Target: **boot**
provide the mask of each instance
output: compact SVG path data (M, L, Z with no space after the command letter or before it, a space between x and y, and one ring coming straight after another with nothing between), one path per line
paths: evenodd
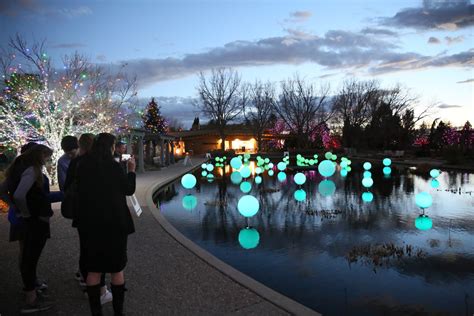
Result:
M92 286L87 286L87 290L91 313L94 316L102 316L102 307L100 299L101 293L101 286L102 285L99 284Z
M113 303L114 315L116 316L120 316L125 315L123 312L124 299L125 285L126 284L118 285L111 284L111 288L113 299Z

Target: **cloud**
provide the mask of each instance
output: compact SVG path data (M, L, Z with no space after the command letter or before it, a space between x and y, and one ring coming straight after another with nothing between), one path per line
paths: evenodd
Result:
M439 107L438 108L444 109L453 108L459 108L463 106L458 105L451 105L445 104L441 104L437 106Z
M450 45L456 43L460 43L464 41L464 36L458 36L454 37L446 36L445 39L448 45Z
M456 82L459 84L466 83L474 82L474 78L470 78L472 79L468 79L461 81Z
M101 62L105 62L107 61L107 57L105 55L101 54L100 54L96 56L96 59L100 61Z
M306 21L311 18L312 14L312 12L308 11L295 11L291 13L290 14L290 18L286 19L285 18L285 22L294 23L301 23Z
M379 19L382 25L398 27L406 27L424 30L432 29L455 30L461 28L465 28L474 25L474 5L470 4L470 0L457 0L443 1L423 0L424 6L417 8L407 8L398 12L392 17Z
M362 34L372 34L376 35L389 36L398 37L398 33L390 30L377 28L376 28L367 27L362 30L361 31Z
M41 4L36 0L0 0L0 15L15 17L22 15L45 16L49 17L53 16L57 17L58 16L69 18L79 17L92 14L92 10L88 6L83 6L67 8L66 7L60 8L55 7L51 5L50 6Z
M431 44L440 44L441 42L438 38L434 37L430 37L428 40L428 43Z
M87 45L80 43L58 43L60 44L51 45L51 48L68 48L66 49L75 48L86 47Z
M317 77L321 79L322 79L330 77L337 75L337 73L330 73L329 74L325 74L323 75Z

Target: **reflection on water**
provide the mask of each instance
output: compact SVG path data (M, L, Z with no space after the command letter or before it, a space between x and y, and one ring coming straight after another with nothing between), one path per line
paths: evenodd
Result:
M369 189L362 187L363 171L362 166L353 166L352 171L343 175L339 172L325 181L316 171L305 171L306 181L301 187L294 184L292 172L280 173L276 169L274 176L262 175L262 183L256 184L252 175L241 190L242 178L215 169L215 181L210 183L197 172L198 184L192 191L183 189L178 180L156 195L162 213L183 234L225 262L274 289L326 315L393 315L425 312L458 315L473 314L474 308L474 174L443 172L434 183L430 176L411 174L408 169L394 166L384 172L381 166L373 166L371 170L374 185ZM247 193L258 199L260 209L256 215L245 219L239 212L237 206L240 198ZM423 211L415 205L415 195L423 191L429 192L433 198L433 204Z

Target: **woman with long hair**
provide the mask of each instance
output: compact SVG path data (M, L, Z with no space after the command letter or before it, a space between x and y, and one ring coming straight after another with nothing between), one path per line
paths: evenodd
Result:
M102 315L102 311L100 299L101 293L101 286L100 281L102 273L111 273L111 287L113 298L113 306L115 315L123 315L123 309L125 285L124 271L127 261L127 236L135 231L133 221L125 197L134 193L135 189L135 162L133 158L128 161L128 168L129 172L125 174L118 163L113 158L115 143L115 137L107 133L101 133L96 137L90 154L85 156L78 165L76 171L79 201L77 218L75 218L83 251L81 255L87 274L86 280L88 297L92 315Z

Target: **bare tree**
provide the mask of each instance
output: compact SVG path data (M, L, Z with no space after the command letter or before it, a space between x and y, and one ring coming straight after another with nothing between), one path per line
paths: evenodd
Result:
M206 116L215 122L217 128L222 141L221 145L221 149L225 151L226 129L227 124L237 118L243 111L243 105L246 101L246 95L242 96L240 88L241 79L238 73L232 69L222 68L213 69L209 78L206 78L201 71L199 75L199 85L197 88L200 99L196 105L202 112Z

